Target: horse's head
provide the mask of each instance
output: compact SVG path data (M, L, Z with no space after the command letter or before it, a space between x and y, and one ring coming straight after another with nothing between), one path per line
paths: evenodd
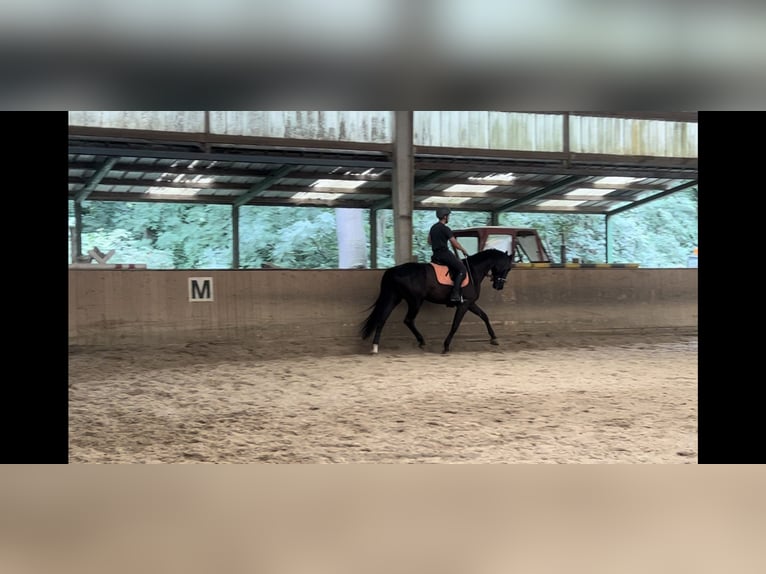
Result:
M512 266L512 257L506 253L502 252L498 250L496 256L494 257L491 269L492 283L492 287L497 290L502 290L506 281L507 276Z

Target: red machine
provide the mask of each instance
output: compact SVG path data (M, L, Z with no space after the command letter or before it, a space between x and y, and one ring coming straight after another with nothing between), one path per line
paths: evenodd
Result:
M517 228L498 226L486 226L462 229L453 231L455 236L463 247L471 254L487 249L497 249L512 254L514 263L552 263L550 256L543 244L536 230L527 228Z

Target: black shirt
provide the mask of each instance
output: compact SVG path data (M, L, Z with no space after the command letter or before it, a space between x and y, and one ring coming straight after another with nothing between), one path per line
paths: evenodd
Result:
M431 241L432 250L435 252L441 250L449 250L449 241L453 236L452 230L445 224L441 222L438 222L432 226L429 232L429 236Z

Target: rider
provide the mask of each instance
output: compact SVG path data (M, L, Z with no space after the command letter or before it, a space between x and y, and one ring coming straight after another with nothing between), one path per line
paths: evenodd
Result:
M451 209L442 207L435 210L438 221L429 229L428 242L432 247L433 253L431 261L437 263L447 265L453 274L454 284L450 299L451 303L462 303L461 284L466 275L466 268L449 248L449 243L468 257L468 252L463 248L454 236L453 232L447 225Z

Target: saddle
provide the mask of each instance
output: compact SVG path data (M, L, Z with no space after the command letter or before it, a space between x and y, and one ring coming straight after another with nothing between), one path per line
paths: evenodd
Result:
M443 285L452 286L454 283L453 279L450 275L449 268L447 265L439 264L432 262L430 262L434 269L437 281L439 283ZM462 282L460 287L464 287L470 283L469 274L468 273Z

